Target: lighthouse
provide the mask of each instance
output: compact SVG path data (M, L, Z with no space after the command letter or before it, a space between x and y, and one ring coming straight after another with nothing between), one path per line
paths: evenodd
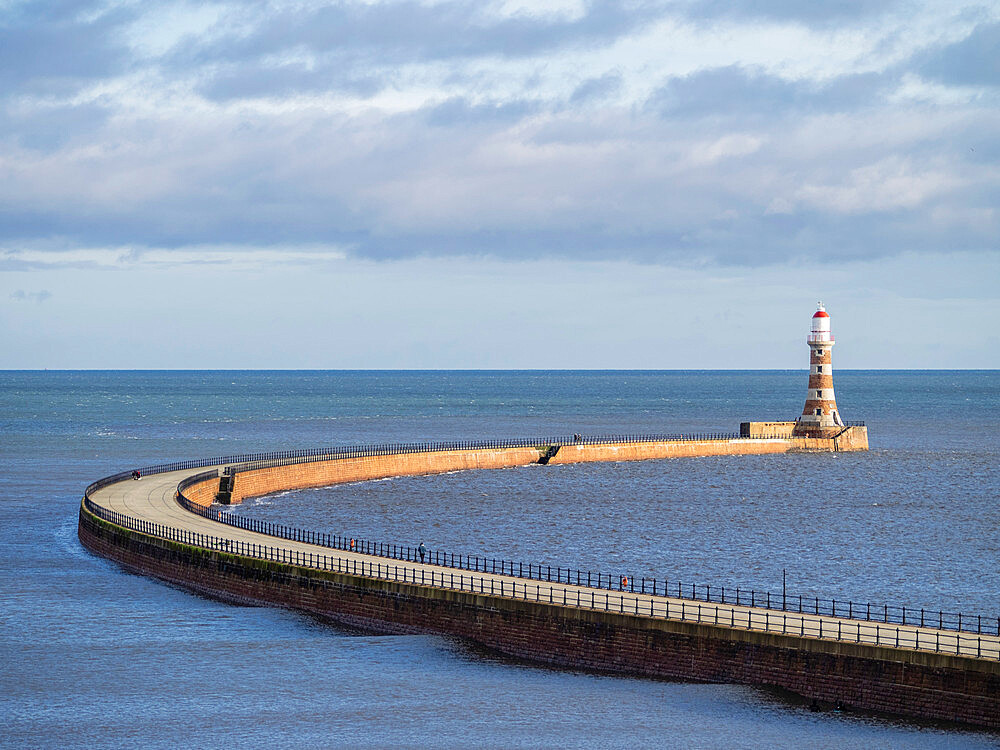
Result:
M803 412L794 429L795 435L822 435L832 430L841 428L845 425L838 410L834 394L831 351L835 342L831 330L830 318L822 303L818 303L818 308L813 316L811 329L807 341L810 348L810 368L807 393Z

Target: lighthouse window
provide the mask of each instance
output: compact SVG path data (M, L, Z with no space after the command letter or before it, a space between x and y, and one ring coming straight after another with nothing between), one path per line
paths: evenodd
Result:
M817 367L817 371L818 373L822 373L822 365L818 365Z
M822 391L818 390L817 389L816 394L817 398L821 398L822 396Z
M821 415L821 409L816 409L815 412L816 415Z

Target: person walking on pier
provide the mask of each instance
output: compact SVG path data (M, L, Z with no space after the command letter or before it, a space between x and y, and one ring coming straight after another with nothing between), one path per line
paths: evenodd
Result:
M418 551L421 563L425 562L424 561L427 550L422 540L418 547Z

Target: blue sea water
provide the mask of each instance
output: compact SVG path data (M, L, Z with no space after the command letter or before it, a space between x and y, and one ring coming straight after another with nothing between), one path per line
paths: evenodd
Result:
M736 430L741 420L792 418L801 411L806 375L802 372L0 372L0 626L0 745L7 747L342 747L720 747L911 748L997 747L998 735L853 713L811 713L797 700L748 687L630 679L541 668L501 659L443 637L359 635L290 611L224 605L122 570L82 549L75 536L79 497L89 481L121 469L168 460L328 445L515 436ZM873 450L863 454L734 457L519 469L406 478L286 494L250 502L235 511L367 538L494 556L719 585L778 590L783 568L794 592L1000 616L1000 445L1000 372L851 372L835 374L839 407L846 418L867 420Z

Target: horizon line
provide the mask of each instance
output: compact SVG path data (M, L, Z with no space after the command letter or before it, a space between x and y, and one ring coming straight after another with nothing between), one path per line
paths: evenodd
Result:
M0 373L191 373L201 372L256 373L272 372L295 373L513 373L679 373L705 372L728 373L768 373L808 371L808 367L792 368L592 368L18 368L0 369ZM835 368L834 372L1000 372L1000 368Z

